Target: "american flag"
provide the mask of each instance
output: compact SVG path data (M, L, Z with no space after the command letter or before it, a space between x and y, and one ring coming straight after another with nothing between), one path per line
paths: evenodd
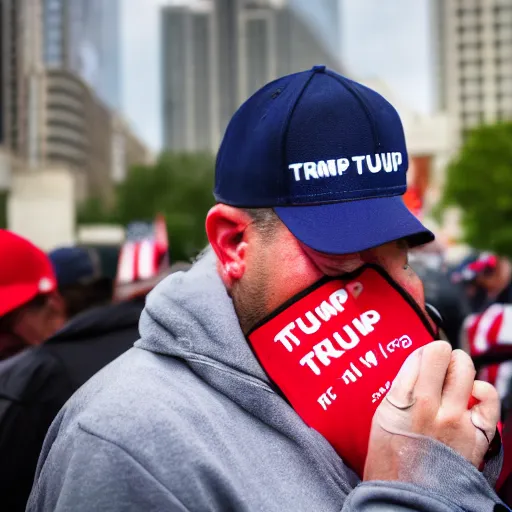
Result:
M470 315L465 321L463 327L463 335L472 357L476 361L488 361L488 364L482 365L477 377L494 385L502 398L508 393L512 375L512 304L494 304L480 314Z
M154 222L150 223L138 221L130 224L126 229L126 240L120 251L116 281L118 285L128 284L152 279L158 275L164 268L169 266L168 253L169 246L165 220L162 216L157 216Z

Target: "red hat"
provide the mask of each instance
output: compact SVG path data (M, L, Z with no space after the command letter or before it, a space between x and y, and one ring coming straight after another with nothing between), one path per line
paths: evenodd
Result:
M50 260L44 252L27 240L9 231L0 229L0 317L27 303L38 295L53 292L57 287L56 277Z

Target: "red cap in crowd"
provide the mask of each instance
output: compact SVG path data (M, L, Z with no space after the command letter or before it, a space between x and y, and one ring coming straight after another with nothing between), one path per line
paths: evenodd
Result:
M51 293L57 288L57 282L51 262L45 253L27 240L7 230L0 230L0 317L27 303L40 294Z

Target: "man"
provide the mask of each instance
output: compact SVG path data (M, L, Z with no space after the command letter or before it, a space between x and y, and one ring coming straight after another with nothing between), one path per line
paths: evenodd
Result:
M83 387L59 414L45 441L28 510L281 511L417 510L442 511L491 511L501 503L479 469L495 432L498 410L497 394L489 384L474 383L474 370L468 356L443 342L431 342L414 351L421 341L433 340L434 329L424 313L421 283L407 264L408 245L425 243L434 237L408 211L399 196L405 192L407 157L402 127L395 109L375 92L317 65L313 70L284 77L262 88L240 108L231 121L217 157L215 194L218 203L209 213L205 225L212 248L188 271L167 279L150 294L140 323L141 339L132 349ZM313 403L300 402L320 382L326 392ZM334 328L340 330L322 341L324 330ZM383 346L379 334L390 335L391 341ZM494 479L496 471L486 466L486 477ZM478 403L467 410L471 395ZM393 368L395 383L386 382ZM411 354L396 377L405 355ZM285 328L275 332L275 321ZM329 388L323 376L333 379Z
M462 283L469 298L473 313L480 313L493 304L503 304L512 303L512 264L509 259L489 252L484 252L480 253L473 253L463 260L452 273L452 282L457 283Z
M512 326L510 320L512 313L512 265L509 259L489 252L473 253L463 260L452 273L452 283L462 283L471 303L473 313L465 318L460 338L461 343L472 357L478 372L478 377L496 387L501 399L503 421L509 415L512 408L511 380L512 372L512 352L510 348L512 340Z
M10 357L30 346L38 345L63 326L67 319L65 304L57 289L57 282L52 264L46 254L27 240L7 230L0 230L0 360Z
M49 257L54 267L58 284L59 292L64 299L68 316L71 318L84 311L91 308L109 304L112 300L113 288L113 280L105 275L98 252L94 248L78 247L60 247L50 252Z
M465 293L460 285L450 282L444 257L444 249L434 241L432 243L414 250L410 252L409 257L411 266L421 279L424 286L425 301L435 307L442 317L443 321L443 329L447 339L451 344L453 348L459 348L461 329L465 319L470 313L470 307Z

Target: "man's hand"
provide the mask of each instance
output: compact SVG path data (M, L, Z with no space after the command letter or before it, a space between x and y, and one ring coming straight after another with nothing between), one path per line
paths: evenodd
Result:
M447 342L436 341L417 350L408 357L397 376L388 394L377 410L373 420L363 480L397 480L403 457L411 457L416 438L425 437L436 439L456 451L475 466L479 467L494 436L499 418L499 397L493 386L481 381L475 381L475 368L469 356L461 350L453 351Z

